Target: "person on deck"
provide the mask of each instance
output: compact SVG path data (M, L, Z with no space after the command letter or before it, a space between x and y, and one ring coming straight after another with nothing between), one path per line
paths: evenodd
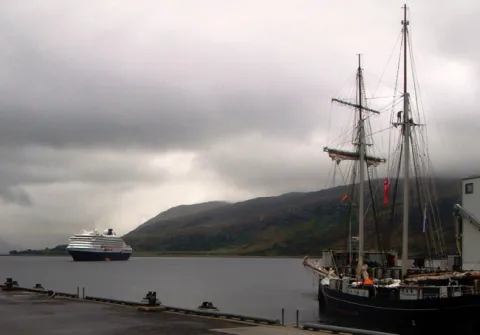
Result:
M363 284L364 286L373 285L373 281L369 278L367 278L363 280Z
M362 282L362 287L368 291L369 292L369 296L371 297L375 296L375 289L373 280L368 277L366 278L364 278Z

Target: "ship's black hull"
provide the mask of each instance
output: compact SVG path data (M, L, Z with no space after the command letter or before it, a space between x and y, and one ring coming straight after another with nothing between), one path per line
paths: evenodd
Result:
M321 312L328 315L345 316L349 318L356 318L364 322L369 322L377 325L382 324L399 329L404 329L409 326L422 330L421 334L428 330L439 329L443 330L452 326L457 330L462 327L466 335L473 330L477 331L480 325L476 319L480 313L480 295L466 295L455 297L436 299L406 300L384 297L372 297L368 298L349 294L337 290L331 289L327 286L320 286L319 298L321 305Z
M132 253L108 252L97 252L83 251L67 250L72 257L74 261L107 261L105 260L114 261L126 261L131 257Z

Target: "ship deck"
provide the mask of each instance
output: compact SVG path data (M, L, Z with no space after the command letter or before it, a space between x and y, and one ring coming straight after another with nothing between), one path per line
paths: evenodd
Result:
M287 327L255 325L245 323L220 320L212 318L183 315L169 312L141 312L133 308L101 304L62 298L48 298L43 295L19 292L6 292L0 291L0 328L4 334L15 335L34 334L38 335L57 334L82 335L130 335L141 334L145 335L178 334L191 334L206 335L210 334L223 335L231 334L254 335L290 335L311 334L311 332Z

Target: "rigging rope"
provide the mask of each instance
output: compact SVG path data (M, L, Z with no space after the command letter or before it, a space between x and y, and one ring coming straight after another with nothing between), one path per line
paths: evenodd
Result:
M419 217L423 220L424 216L423 209L427 208L427 215L428 229L424 235L426 239L427 251L430 258L430 241L433 249L436 254L443 254L445 249L445 245L439 209L436 204L437 200L434 180L428 178L429 174L433 176L433 165L428 154L428 135L426 129L414 126L410 135L412 162L413 166L416 189L412 189L412 193L416 193L418 197L412 197L411 202L417 204L420 213ZM395 132L391 131L389 135L388 146L388 153L387 176L396 175L393 198L391 206L390 228L395 219L395 208L397 203L398 189L402 158L404 137L402 130L398 137L394 136ZM416 97L409 96L410 101L409 106L411 113L411 117L418 120L418 124L426 123L426 117L420 113L423 103L421 99L418 78L416 74L416 64L412 49L411 36L408 31L405 37L401 36L402 45L406 37L409 48L409 55L413 80L413 90ZM403 99L403 95L397 96L403 51L401 47L398 58L393 100L391 106L390 122L394 124L397 118L396 112L398 105ZM393 126L376 132L378 133L388 129L392 130Z
M443 230L438 205L435 204L437 201L435 184L434 179L431 179L430 187L425 186L425 191L428 198L429 206L432 213L432 226L431 237L434 244L438 243L438 254L445 254L445 244ZM424 125L427 121L425 113L423 116L423 120L420 111L423 107L423 103L420 92L420 86L418 81L418 77L416 69L416 61L414 56L412 43L411 40L411 33L409 33L408 38L413 81L415 96L415 105L419 122L423 121ZM428 131L426 127L421 127L424 132L424 136L419 136L426 151L419 153L420 158L425 174L422 178L427 178L429 173L432 177L434 176L433 169L433 165L428 154ZM418 145L418 138L417 140L417 147ZM425 158L426 162L422 159Z
M396 49L400 39L401 40L403 41L403 35L401 31L399 35L400 36L398 36L394 46L393 47L389 57L385 66L383 70L378 83L377 82L377 86L374 91L374 96L377 91L379 87L382 82L382 79L385 73L385 72L389 65L391 59L394 54L395 50ZM395 91L396 93L396 89L395 87Z

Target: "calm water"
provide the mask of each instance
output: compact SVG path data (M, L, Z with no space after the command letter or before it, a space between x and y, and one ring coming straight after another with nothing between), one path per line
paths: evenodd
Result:
M74 262L68 257L50 257L6 256L0 258L0 282L9 276L18 281L20 286L32 287L37 283L41 283L45 288L65 292L76 293L77 286L84 287L88 295L137 301L144 297L147 291L156 291L159 299L167 305L189 308L196 308L203 301L212 301L221 311L276 319L281 317L281 309L285 308L285 322L295 322L295 310L299 310L301 322L314 322L318 320L318 305L316 299L317 286L314 282L312 274L302 267L301 259L233 258L194 258L178 257L133 258L125 262Z

